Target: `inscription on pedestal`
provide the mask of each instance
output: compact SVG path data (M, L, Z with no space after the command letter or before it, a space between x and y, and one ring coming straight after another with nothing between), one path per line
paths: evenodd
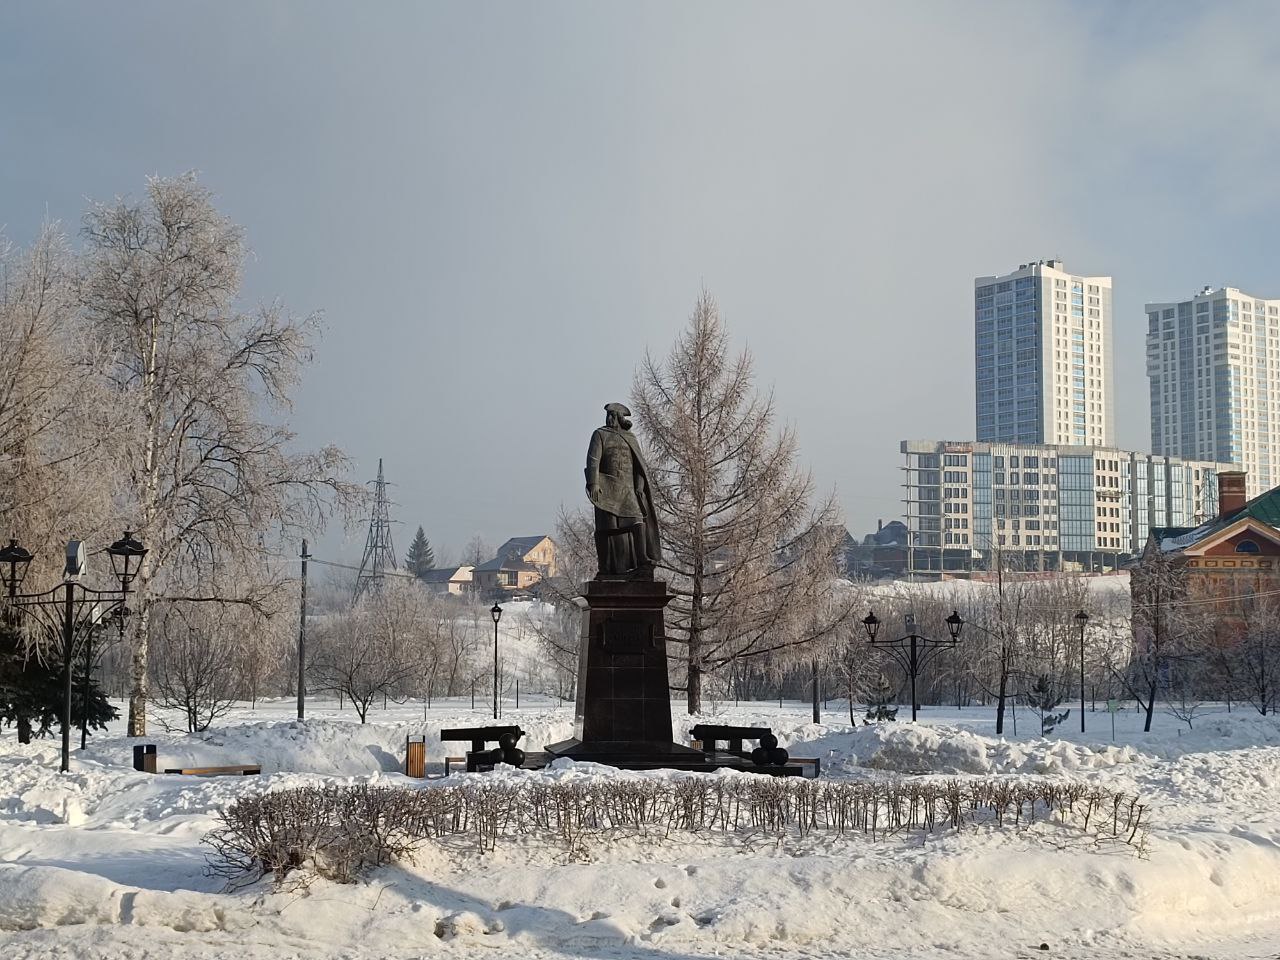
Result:
M602 625L602 645L610 654L639 653L656 648L652 623L618 619L606 620Z

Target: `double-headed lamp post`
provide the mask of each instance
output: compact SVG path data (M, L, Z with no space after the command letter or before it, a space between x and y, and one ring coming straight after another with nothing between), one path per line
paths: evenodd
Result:
M878 633L881 623L872 610L862 621L872 645L886 651L904 670L910 678L912 706L912 722L916 721L918 710L916 683L919 672L929 655L939 649L950 649L956 646L965 622L955 610L945 621L949 636L948 640L934 640L917 633L914 614L907 614L905 620L906 635L892 640L878 640Z
M77 636L83 634L89 643L93 631L109 616L119 617L123 631L123 618L128 614L127 595L148 549L126 530L123 537L106 548L120 586L120 590L99 590L87 587L79 582L86 570L84 542L74 539L68 542L62 584L42 593L22 594L18 592L34 556L12 539L6 548L0 549L0 571L13 613L29 609L39 617L50 634L61 638L64 679L61 771L69 771L70 737L72 718L73 661L77 648ZM83 711L87 725L88 687L86 679ZM92 663L87 660L85 668L87 675Z
M1085 631L1089 616L1081 609L1075 616L1074 619L1079 628L1080 644L1080 726L1081 732L1085 733Z
M498 625L503 611L496 601L490 611L494 625L494 649L493 672L493 719L497 720L499 716L499 674L498 645L499 640Z

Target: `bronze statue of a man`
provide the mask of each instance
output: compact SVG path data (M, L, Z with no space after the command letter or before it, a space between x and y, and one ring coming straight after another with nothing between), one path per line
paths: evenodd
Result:
M587 494L595 509L595 535L600 577L652 579L655 566L661 558L660 537L647 470L636 437L631 431L630 410L621 403L606 404L606 425L594 431L590 441L585 469Z

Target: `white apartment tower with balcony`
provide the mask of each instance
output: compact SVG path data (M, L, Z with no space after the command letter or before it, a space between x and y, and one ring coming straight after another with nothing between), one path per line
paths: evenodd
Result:
M1077 276L1066 272L1061 261L1050 259L1023 264L1010 274L975 278L975 344L977 441L989 443L1053 444L1114 447L1112 332L1112 278L1100 276Z
M1153 453L1234 463L1246 472L1246 493L1251 498L1280 485L1280 451L1272 452L1273 443L1280 443L1280 300L1263 300L1232 287L1206 288L1189 300L1147 304L1147 371L1150 381L1152 449Z

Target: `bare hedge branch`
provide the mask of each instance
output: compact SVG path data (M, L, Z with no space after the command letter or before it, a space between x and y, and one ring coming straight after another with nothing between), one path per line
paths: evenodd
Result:
M494 850L500 838L552 836L572 852L581 849L586 839L606 833L670 838L674 833L750 832L782 839L820 833L878 839L908 831L960 830L967 827L1026 828L1038 822L1052 823L1098 841L1117 841L1141 851L1145 845L1147 807L1137 796L1084 783L998 778L952 779L892 779L846 782L782 778L705 776L674 779L609 779L586 783L480 779L420 788L360 785L307 786L243 797L220 814L221 825L207 836L210 872L233 883L254 881L270 874L278 884L299 869L339 882L352 882L366 869L409 858L422 843L450 836L470 836L482 851Z

